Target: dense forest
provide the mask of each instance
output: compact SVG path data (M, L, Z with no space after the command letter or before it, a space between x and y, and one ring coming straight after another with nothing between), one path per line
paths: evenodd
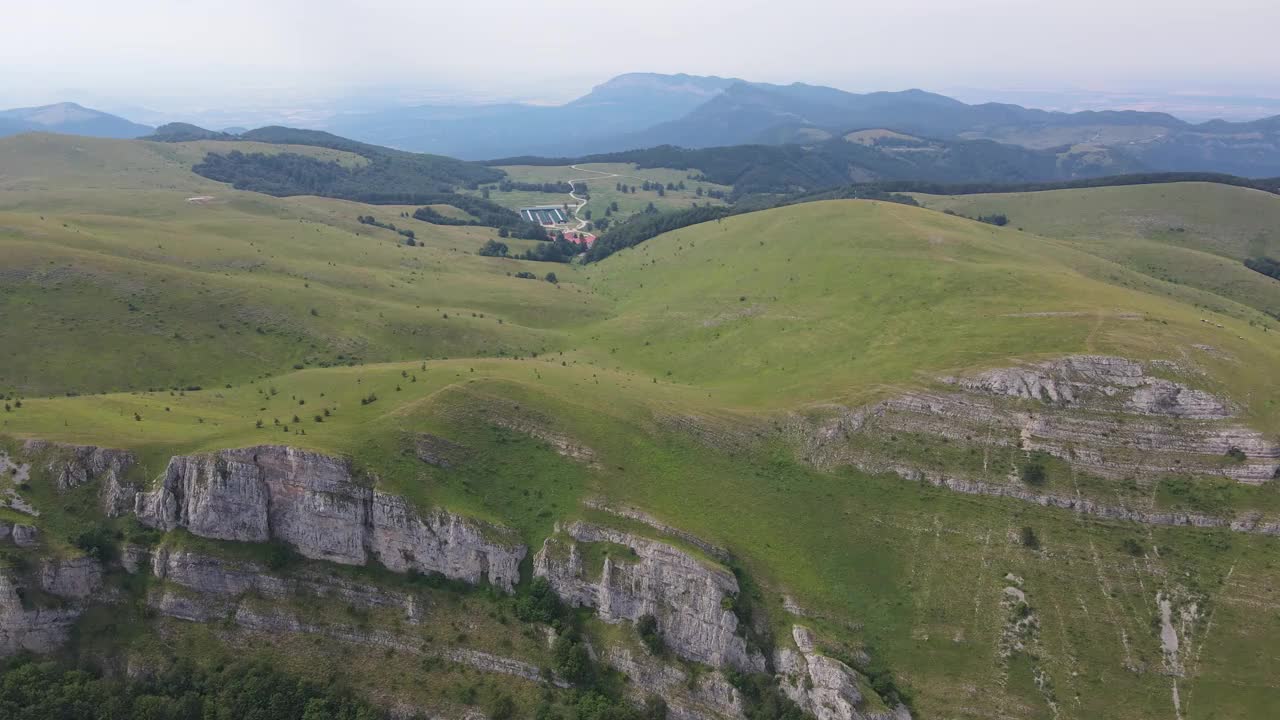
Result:
M323 132L273 126L250 131L238 136L208 131L193 125L179 123L164 126L148 139L171 142L201 139L256 142L320 147L357 154L369 161L362 167L349 167L290 152L274 154L241 152L209 153L202 162L195 165L192 171L211 179L232 184L236 188L280 196L310 194L375 204L427 204L420 196L452 191L460 187L474 188L483 183L496 183L506 178L502 171L446 157L405 152L354 141Z
M0 683L0 717L27 720L113 720L127 718L151 718L159 720L369 720L386 718L386 714L353 697L351 693L290 677L263 663L237 663L206 671L182 662L159 674L110 678L86 671L63 668L54 663L19 659L6 668Z

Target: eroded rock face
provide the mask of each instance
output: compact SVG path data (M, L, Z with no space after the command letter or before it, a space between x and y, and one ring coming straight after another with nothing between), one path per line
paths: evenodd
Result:
M563 533L547 539L534 561L534 575L546 578L560 597L572 605L594 608L605 622L634 621L652 614L665 644L681 657L715 667L754 671L764 670L764 657L748 650L745 639L738 633L738 619L729 608L731 599L740 591L734 575L722 567L706 564L673 546L606 527L578 522L564 529ZM636 554L634 562L606 556L599 577L592 577L584 564L581 543L609 542L629 548Z
M797 649L782 648L775 652L774 664L779 686L792 701L819 720L868 720L875 716L861 712L863 697L858 686L859 677L857 672L841 661L819 653L812 635L808 629L798 625L793 627L793 639ZM893 717L907 720L911 717L906 708L901 707L893 712Z
M136 463L136 457L128 451L90 446L82 446L36 440L29 440L23 443L22 454L44 468L49 473L57 490L64 492L89 483L98 483L102 509L108 516L116 517L131 511L136 487L127 481L127 473ZM19 482L26 481L31 467L24 465ZM0 469L6 464L7 458L0 458Z
M91 557L81 557L62 560L56 559L46 559L41 565L39 578L41 587L47 592L66 599L79 601L91 598L102 586L102 566Z
M167 617L190 622L230 622L246 630L270 635L288 633L322 636L349 644L389 649L416 655L429 655L464 664L485 672L517 677L536 683L544 679L541 669L529 663L468 648L436 648L423 643L417 631L399 632L318 620L286 604L290 598L320 597L335 598L348 605L366 609L381 608L402 611L407 623L413 627L429 619L423 603L415 594L359 583L329 575L306 573L278 577L257 563L231 560L186 550L161 548L152 554L152 572L161 582L148 593L147 606ZM557 687L568 687L560 678L550 678Z
M9 570L0 569L0 658L25 650L38 653L51 652L67 642L71 629L84 607L101 589L102 567L89 557L62 560L46 559L36 571L34 577L23 577ZM50 605L47 600L36 601L31 590L33 584L44 592L59 597L59 602Z
M63 491L95 481L102 482L121 482L128 471L136 462L135 456L127 451L87 446L77 446L30 439L24 443L23 451L28 454L48 454L47 469L53 476L56 487Z
M32 547L39 544L39 533L36 527L28 524L0 522L0 543L10 542L20 547Z
M1280 478L1280 442L1239 423L1232 404L1201 390L1150 374L1151 368L1176 369L1169 363L1143 363L1108 356L1072 356L1053 361L988 371L973 376L942 379L949 388L907 392L863 408L824 407L791 416L784 427L802 460L823 469L850 464L869 472L890 472L968 493L1007 496L1095 515L1162 524L1201 524L1269 534L1280 528L1280 517L1240 520L1156 511L1147 494L1131 493L1132 508L1117 505L1114 497L1067 496L1035 491L1018 480L1018 465L1038 451L1066 461L1078 475L1147 487L1167 476L1216 476L1256 485ZM964 458L956 450L969 449L967 460L920 462L920 453L906 454L898 442L903 435L937 443L938 457Z
M327 575L304 573L287 576L276 575L258 563L231 560L188 550L162 547L150 554L150 569L153 577L198 593L203 599L202 606L208 608L217 607L225 611L241 596L252 593L260 597L279 600L295 597L319 596L339 598L352 606L363 608L391 608L401 610L409 623L417 624L425 617L425 609L416 595L380 588Z
M667 704L669 720L738 720L745 717L741 695L718 670L700 673L692 682L687 671L677 665L662 662L640 650L621 645L606 648L605 659L610 666L622 673L629 679L627 690L629 699L637 705L642 705L650 694L662 697Z
M1039 363L988 371L971 377L945 379L968 390L1066 405L1097 405L1109 398L1121 398L1126 410L1138 413L1192 419L1222 419L1233 415L1233 409L1211 394L1165 379L1149 376L1141 363L1118 357L1080 355Z
M173 457L156 491L137 494L136 513L142 523L166 530L182 527L201 537L253 542L275 539L289 544L305 557L361 566L373 556L394 571L436 572L475 584L484 579L510 592L519 577L518 567L527 550L509 531L439 511L421 514L401 498L376 491L358 482L345 459L287 447L263 446L202 455Z

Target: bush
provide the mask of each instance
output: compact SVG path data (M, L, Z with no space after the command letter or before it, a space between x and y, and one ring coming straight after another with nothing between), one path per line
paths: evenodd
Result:
M558 278L554 272L548 272L544 278L545 281L554 284L558 284Z
M1241 463L1247 460L1247 455L1240 447L1232 446L1225 453L1226 457L1235 462Z
M661 655L665 648L664 642L659 631L656 619L652 614L645 614L638 621L636 627L642 641L648 650L654 655Z
M1024 526L1021 530L1020 538L1022 545L1030 549L1035 550L1040 549L1040 542L1033 528L1029 526Z
M1047 481L1046 469L1042 461L1038 459L1033 459L1022 466L1020 472L1021 479L1025 484L1033 486L1042 486Z
M515 616L523 622L540 622L550 624L560 620L562 613L562 606L558 597L547 580L540 577L534 579L530 585L528 591L517 600L515 606Z
M505 243L490 239L478 251L478 255L490 257L507 257L509 253L509 246Z
M74 542L75 546L83 551L89 556L103 563L109 562L115 558L116 552L114 537L106 527L98 526L81 533L75 537Z

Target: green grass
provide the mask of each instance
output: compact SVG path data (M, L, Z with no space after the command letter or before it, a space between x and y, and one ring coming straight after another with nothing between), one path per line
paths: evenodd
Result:
M1159 280L1203 291L1280 317L1280 284L1242 266L1241 260L1259 255L1280 256L1280 197L1257 190L1206 183L1178 183L1024 193L947 196L915 195L925 207L953 211L973 217L997 213L1007 214L1010 224L1038 234L1073 241L1090 252Z
M920 717L1033 717L1048 711L1033 673L1050 677L1061 718L1170 717L1171 691L1152 618L1159 589L1195 598L1203 610L1188 642L1196 651L1179 683L1184 718L1255 717L1278 702L1270 649L1280 637L1275 538L1094 521L1076 514L846 470L820 472L800 463L775 428L790 415L870 402L909 388L932 387L940 375L1083 351L1191 362L1204 373L1194 381L1241 404L1244 421L1268 434L1280 431L1280 338L1274 323L1225 289L1171 282L1092 241L995 199L970 198L975 211L1006 211L1023 232L895 204L859 201L815 203L739 216L666 234L592 266L535 264L472 255L492 229L440 227L398 217L411 208L240 193L191 175L149 144L40 137L0 140L0 157L28 158L22 175L0 178L1 346L0 391L27 395L23 407L0 415L0 435L132 448L140 455L139 478L156 478L171 455L275 442L348 455L390 492L511 527L536 548L560 520L609 518L583 508L587 496L636 507L729 550L760 592L777 637L789 632L784 592L821 617L806 620L838 647L869 648L913 694ZM1125 493L1153 493L1156 506L1221 512L1276 511L1274 489L1166 481ZM73 552L74 533L96 521L91 487L61 496L45 483L31 492L52 549ZM1006 573L1018 575L1040 620L1036 657L1001 657ZM905 435L864 441L900 444L929 467L978 468L979 457ZM1216 252L1247 236L1250 219L1205 217L1222 225L1222 247L1132 236L1128 241L1234 262ZM418 433L435 434L465 448L452 468L431 467L408 454ZM332 673L334 649L294 641L276 656L299 671ZM209 654L229 640L189 626L175 635L178 650ZM424 248L405 248L394 233L356 223L362 213L414 229ZM1047 490L1068 488L1066 465L1048 461ZM558 274L560 286L508 276L524 269ZM565 169L537 168L517 180L562 179ZM1024 549L1017 538L1024 525L1036 530L1042 549ZM252 638L233 638L231 646L272 653ZM423 698L447 699L449 690L431 680ZM1105 481L1075 478L1075 485L1113 493ZM395 658L377 666L392 675L412 668ZM1126 538L1140 543L1142 558L1124 550ZM186 202L197 193L216 197L209 205ZM992 461L1017 464L1013 450Z

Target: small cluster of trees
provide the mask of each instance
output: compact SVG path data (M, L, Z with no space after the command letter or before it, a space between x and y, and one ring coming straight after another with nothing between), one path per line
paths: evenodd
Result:
M557 182L534 183L528 182L517 182L509 180L504 180L497 185L490 189L496 189L501 192L523 191L528 192L540 192L550 194L569 194L573 189L573 184L561 181Z
M1260 257L1251 258L1244 260L1245 266L1254 271L1278 280L1280 280L1280 262L1267 256L1258 256Z
M482 246L478 252L479 255L489 257L507 257L509 253L509 246L505 243L495 240L490 239Z
M362 215L357 218L361 224L370 225L393 231L403 236L407 239L406 244L412 246L416 245L416 236L414 230L398 228L395 224L381 222L371 215Z

